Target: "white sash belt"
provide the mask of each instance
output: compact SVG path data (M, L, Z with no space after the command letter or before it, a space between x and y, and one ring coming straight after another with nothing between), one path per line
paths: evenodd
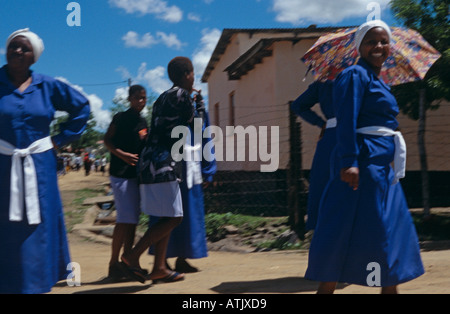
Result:
M371 126L357 129L357 133L379 136L394 136L395 144L394 167L395 178L392 184L396 184L400 179L405 177L406 165L406 144L402 135L401 132L395 131L386 127L378 126Z
M202 145L198 144L194 146L190 146L188 143L184 147L184 155L185 153L184 159L186 162L186 176L187 186L189 190L195 185L202 184L203 181L202 176L201 168L202 152Z
M28 221L30 225L36 225L41 223L37 177L34 163L31 155L41 153L53 149L53 144L49 136L35 142L25 149L17 149L9 143L0 139L0 154L12 156L11 178L10 185L10 200L9 215L10 221L19 222L23 220L24 204L24 198L26 205ZM23 169L21 163L21 158L24 158Z
M326 129L335 128L337 125L337 118L333 118L328 120L327 119L326 128Z

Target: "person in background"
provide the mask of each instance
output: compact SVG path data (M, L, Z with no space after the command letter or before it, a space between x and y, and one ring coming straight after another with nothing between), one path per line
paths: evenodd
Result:
M406 151L400 133L395 131L398 126L397 117L399 109L390 89L380 77L382 66L390 54L390 45L391 33L390 28L382 21L374 20L360 26L355 35L355 44L361 57L357 64L346 69L337 77L334 87L333 100L337 121L337 144L332 163L333 170L330 181L322 198L316 227L310 248L308 267L304 278L320 282L317 293L334 293L337 282L380 287L383 294L391 294L398 293L397 286L420 276L424 273L418 239L401 185L398 180L404 176ZM394 170L390 167L394 160Z
M121 112L115 115L110 125L104 138L104 143L111 153L110 180L115 202L117 213L116 223L113 234L111 258L109 263L108 276L114 280L120 280L124 275L119 264L119 260L121 249L126 254L130 251L134 244L136 228L139 221L141 211L139 185L138 185L136 165L146 140L148 131L147 121L141 115L141 111L145 108L147 100L146 92L145 88L139 85L134 85L129 88L129 98L130 107L126 112ZM106 158L102 158L101 165L103 174L106 164Z
M332 99L333 89L333 81L327 80L325 81L316 81L309 86L307 90L294 101L291 105L291 110L297 115L310 124L321 128L321 131L314 156L309 178L309 190L307 204L307 211L306 230L314 230L317 222L318 210L323 192L330 177L330 159L336 144L336 120L334 112ZM311 109L317 102L320 106L321 112L325 116L326 121Z
M92 162L90 158L89 153L85 153L84 159L83 160L85 171L85 176L89 176L91 170L92 164Z
M194 69L191 61L184 57L176 57L169 62L168 67L169 77L174 84L172 88L161 94L153 106L152 121L148 141L139 161L143 165L148 165L148 172L143 173L144 167L138 175L141 182L140 186L142 202L142 208L145 213L159 218L157 223L149 227L145 234L128 254L121 255L124 268L132 278L143 283L147 280L153 280L153 282L173 282L183 280L185 275L168 269L166 262L167 246L172 230L180 224L183 219L183 207L179 181L184 179L180 173L181 161L175 161L172 155L172 147L178 140L172 137L172 131L177 127L190 125L194 122L195 110L191 96L194 82ZM153 244L155 248L155 260L152 271L148 276L140 266L139 260L141 256Z
M106 156L103 156L101 160L100 166L100 170L102 173L102 177L105 174L106 170L107 163L107 159Z
M79 138L86 127L90 112L89 101L82 94L63 82L30 70L31 66L38 61L44 49L44 43L39 36L28 29L21 29L11 34L6 43L6 54L7 64L0 69L0 251L0 294L41 294L49 292L58 281L67 279L70 272L67 269L71 262L66 234L62 204L58 186L57 173L57 157L55 148L64 146ZM50 138L50 127L56 111L64 111L68 113L68 120L60 126L60 133Z
M183 222L172 231L167 250L166 258L177 258L174 267L175 271L181 273L193 273L199 270L186 261L188 259L198 259L208 257L206 229L205 222L204 191L212 181L217 168L214 156L214 151L208 152L209 156L202 156L206 146L210 147L210 143L213 139L209 136L203 136L201 143L195 143L194 138L195 130L190 129L191 139L191 143L187 143L192 152L190 160L183 160L183 178L187 178L180 182L180 186L183 205ZM197 104L196 108L195 119L202 122L197 124L198 129L197 133L205 134L205 129L210 126L208 113L203 109L203 99L199 91L194 97ZM158 221L157 217L151 217L149 224L151 225ZM197 159L202 161L194 161L195 154L199 154ZM194 179L195 173L199 174L196 181ZM150 254L153 254L153 250L150 250Z

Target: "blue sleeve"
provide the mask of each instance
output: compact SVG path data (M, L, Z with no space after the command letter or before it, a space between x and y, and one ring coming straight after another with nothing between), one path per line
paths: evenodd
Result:
M326 123L320 116L310 109L316 104L319 103L319 83L315 82L309 86L307 90L294 101L291 105L291 110L296 114L309 123L316 126L321 127Z
M358 117L362 104L365 88L364 80L360 71L353 69L354 70L344 71L336 80L333 92L333 100L337 121L337 147L341 162L341 168L354 167L358 167L358 161L359 150L356 138L356 133Z
M58 80L52 81L51 92L51 100L53 105L56 110L66 112L69 114L68 120L60 125L60 133L52 138L55 143L60 147L76 140L80 137L86 128L87 121L89 120L90 110L90 105L88 100L78 91L66 84Z
M217 170L217 166L215 157L213 160L208 160L204 158L202 158L202 164L201 166L202 170L202 174L205 181L211 182L213 181L213 177ZM205 137L206 133L203 137L202 149L203 147L203 150L207 144L209 148L213 143L213 140L209 134L208 133ZM205 122L203 131L206 127L210 126L209 117L208 112L204 112L204 118ZM211 154L215 154L214 147L212 147L211 150Z

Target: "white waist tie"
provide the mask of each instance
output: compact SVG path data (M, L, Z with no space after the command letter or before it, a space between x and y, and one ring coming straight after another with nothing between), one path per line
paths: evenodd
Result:
M184 159L186 162L186 176L187 186L189 190L195 185L202 184L203 181L202 176L201 168L202 152L202 145L198 144L194 146L190 146L188 143L184 147Z
M405 177L406 165L406 144L402 135L401 132L395 131L389 128L380 126L370 126L357 129L357 133L379 136L394 136L395 145L394 164L394 170L395 176L394 180L392 184L396 184L400 179Z
M326 129L335 128L337 125L337 118L333 118L328 120L327 119L326 128Z
M11 178L10 185L10 202L9 215L10 221L19 222L23 220L24 204L24 197L26 205L28 221L30 225L36 225L41 223L37 177L34 163L31 155L41 153L53 149L53 144L50 137L46 137L33 143L26 149L18 149L9 143L0 139L0 154L12 156ZM21 158L25 158L23 164L23 171L22 173Z

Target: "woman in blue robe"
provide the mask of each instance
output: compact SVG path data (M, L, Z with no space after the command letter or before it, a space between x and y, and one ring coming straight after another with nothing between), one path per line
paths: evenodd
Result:
M333 293L337 282L382 287L382 293L397 293L397 285L412 280L424 273L416 231L402 190L390 164L393 160L397 149L394 136L361 134L362 128L375 127L392 132L398 128L397 116L399 111L396 101L389 88L379 77L382 65L389 55L390 31L387 25L380 21L371 21L361 26L356 34L358 51L362 57L357 65L352 66L342 72L335 82L333 97L335 111L337 119L337 144L332 163L333 171L320 205L318 221L310 248L308 268L304 278L321 282L317 293Z
M330 175L330 158L336 144L336 123L332 100L333 86L333 81L316 81L309 86L307 90L294 101L291 105L291 110L307 122L322 129L317 145L312 164L309 179L309 190L307 204L307 211L306 230L314 230L317 220L318 210L322 194L329 179ZM327 121L310 109L318 102L321 110Z
M58 281L67 279L70 260L62 207L57 178L57 159L53 145L61 147L78 138L85 128L90 112L89 102L84 96L64 83L44 75L38 74L29 70L30 66L36 62L43 50L43 45L38 36L26 29L13 33L7 41L7 64L0 69L0 146L21 149L29 148L40 140L47 138L49 143L44 152L31 153L36 175L37 191L36 203L23 200L23 196L18 196L18 206L10 206L10 200L16 199L17 194L24 193L26 200L31 185L26 173L22 183L14 193L11 185L12 169L14 157L0 152L0 294L39 294L49 292ZM69 116L66 122L60 125L60 133L50 139L50 125L57 110L67 112ZM24 209L18 215L10 214L17 211L19 207ZM25 156L20 156L20 166ZM34 216L29 214L34 207Z
M210 135L208 135L202 138L202 152L206 151L209 156L203 156L200 166L203 179L203 183L195 183L189 186L187 180L182 180L180 184L183 206L183 222L172 231L167 250L166 258L177 258L175 265L175 270L182 273L196 272L198 269L189 264L185 259L198 259L208 257L206 228L205 223L205 213L203 188L213 181L213 177L216 172L216 161L214 157L214 149ZM205 134L205 129L210 126L209 117L208 113L204 111L203 116L204 122L202 128L202 135ZM187 161L183 161L183 178L187 178ZM191 128L191 143L194 147L194 133ZM151 216L150 225L154 224L158 219ZM152 248L149 254L153 254ZM198 115L196 111L197 119Z

